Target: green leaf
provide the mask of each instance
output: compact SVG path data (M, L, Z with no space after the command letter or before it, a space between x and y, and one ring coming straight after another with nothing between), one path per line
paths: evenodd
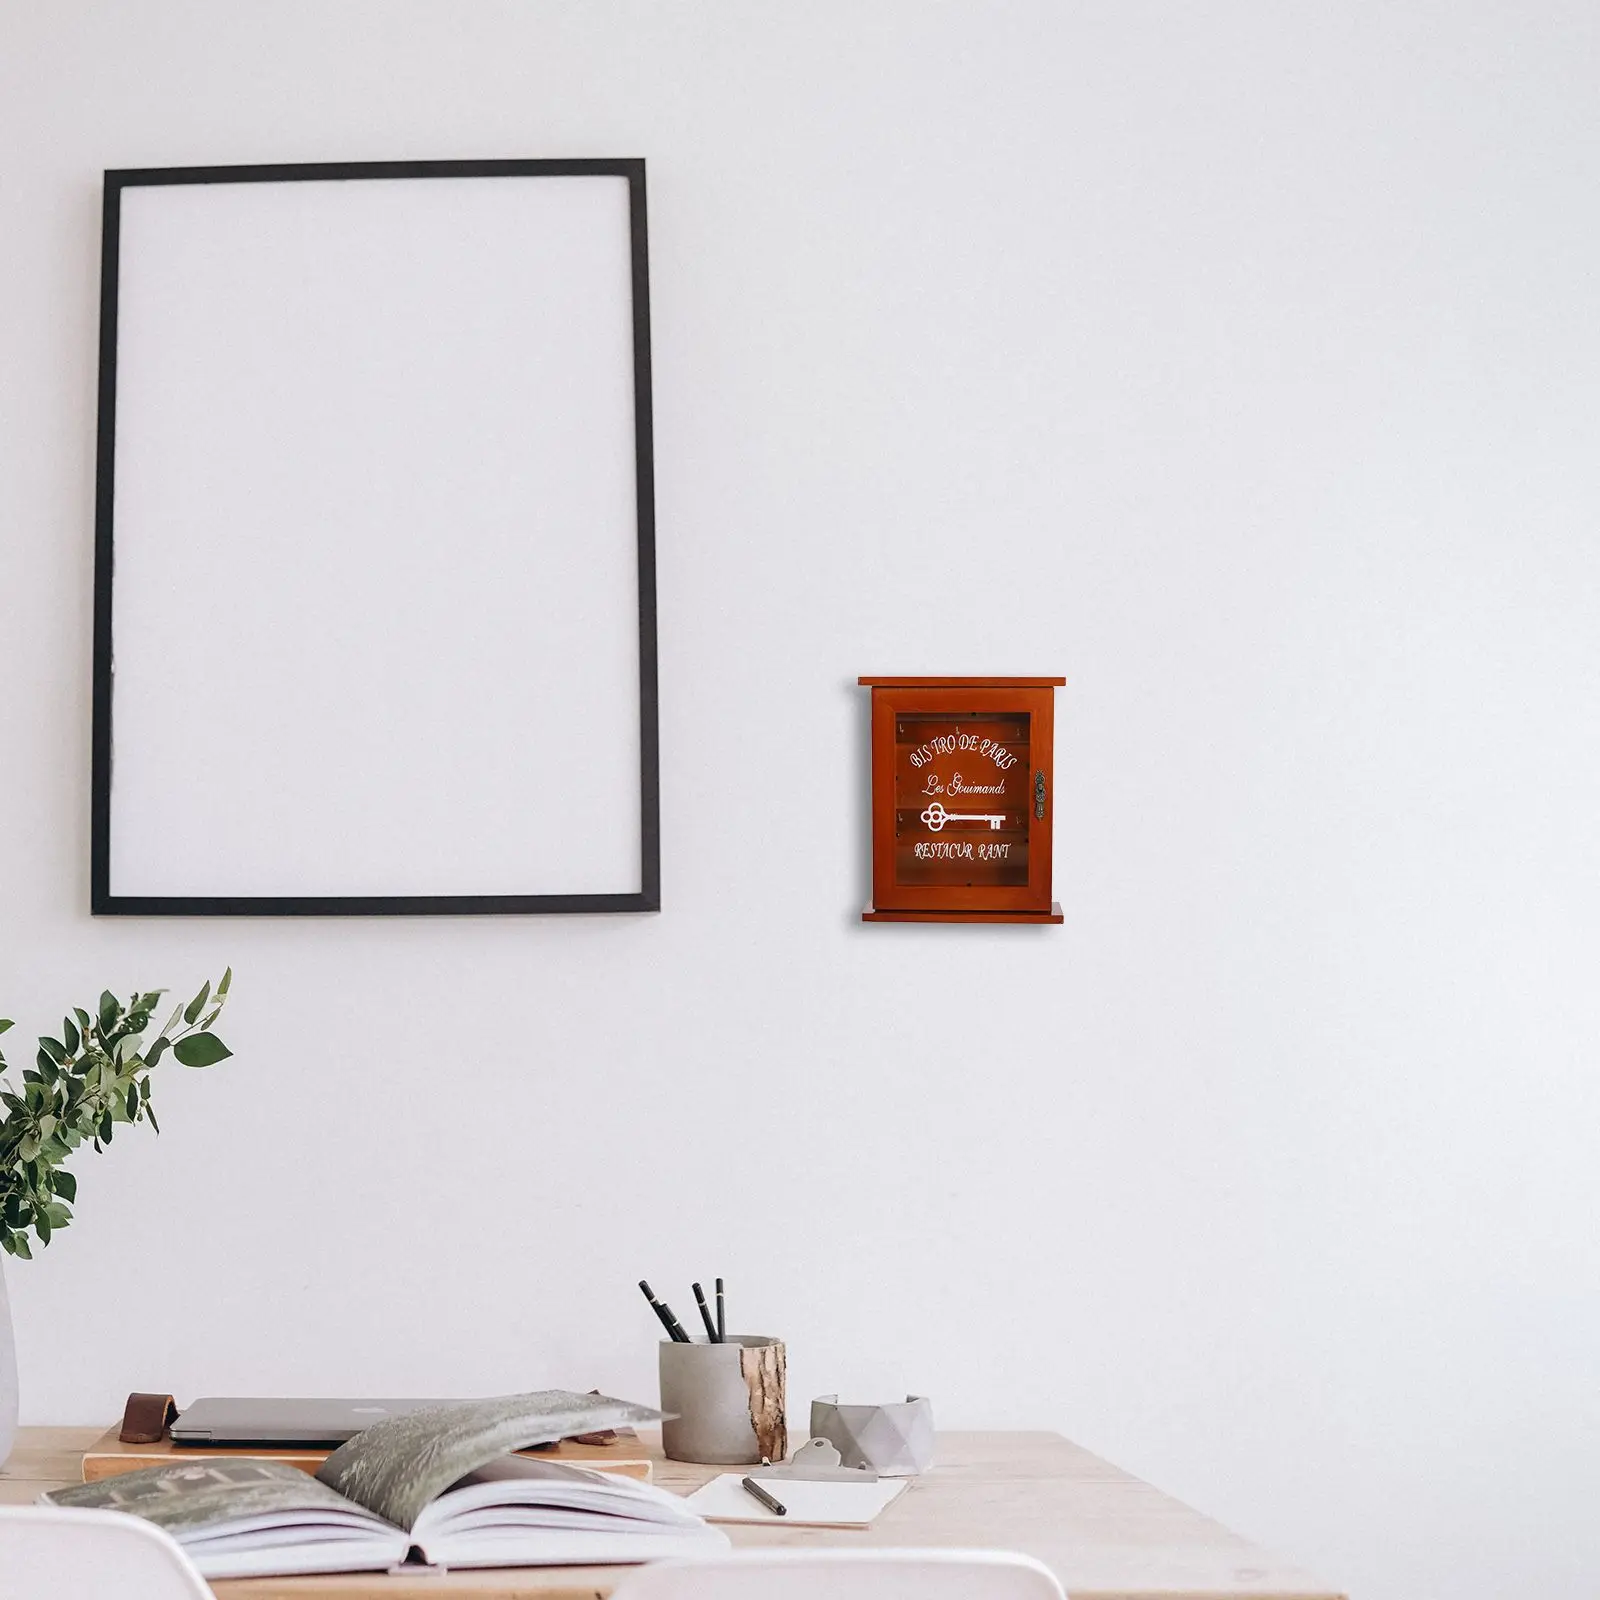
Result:
M220 1002L228 993L231 985L231 965L225 971L217 987L216 995Z
M13 1020L0 1018L0 1035L9 1030L14 1026Z
M63 1036L68 1056L74 1056L78 1053L81 1043L79 1032L71 1018L63 1018Z
M31 1162L38 1156L41 1144L39 1137L31 1132L24 1135L18 1147L18 1154L24 1162Z
M40 1238L41 1243L48 1245L51 1237L51 1226L47 1208L36 1208L34 1223Z
M112 1115L108 1112L103 1116L98 1129L98 1138L103 1143L108 1143L112 1141L113 1122Z
M159 1137L160 1131L159 1124L147 1095L145 1102L145 1113L155 1132Z
M74 1007L73 1012L81 1031L86 1035L91 1026L91 1020L88 1014L83 1008Z
M145 1063L147 1067L154 1067L170 1045L170 1041L163 1033L155 1042L145 1057Z
M138 1083L129 1084L126 1104L129 1119L134 1120L137 1116L139 1104L139 1094Z
M184 1007L180 1002L160 1031L164 1035L169 1034L181 1018Z
M14 1238L13 1254L24 1260L31 1260L33 1256L25 1235L17 1234Z
M184 1065L197 1068L211 1065L228 1058L232 1053L216 1035L206 1032L199 1032L178 1040L172 1047L174 1055Z
M55 1192L69 1202L75 1202L77 1193L77 1185L75 1176L70 1172L63 1170L59 1170L53 1174L53 1187Z
M113 1052L113 1059L120 1065L124 1064L137 1054L140 1041L138 1036L134 1034L128 1034L118 1040Z
M58 1066L65 1066L69 1058L69 1052L58 1042L52 1038L40 1035L39 1044L41 1051L46 1052Z
M199 1017L211 992L209 979L183 1012L185 1022L191 1025L195 1023Z
M46 1083L53 1083L59 1078L59 1070L53 1058L41 1047L36 1056L36 1064L40 1076L39 1081Z
M99 1004L98 1019L102 1033L107 1033L114 1027L122 1009L114 996L108 991L103 991Z

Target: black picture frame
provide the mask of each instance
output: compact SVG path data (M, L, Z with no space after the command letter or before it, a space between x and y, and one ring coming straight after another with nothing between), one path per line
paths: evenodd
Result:
M183 167L108 170L104 173L96 471L93 645L90 901L95 916L373 916L636 913L660 910L659 734L651 354L645 162L642 158L411 161ZM637 893L217 896L112 894L111 887L114 672L113 620L119 273L122 195L130 188L154 185L281 183L301 180L491 178L502 176L615 176L627 182L631 264L638 605L640 888Z

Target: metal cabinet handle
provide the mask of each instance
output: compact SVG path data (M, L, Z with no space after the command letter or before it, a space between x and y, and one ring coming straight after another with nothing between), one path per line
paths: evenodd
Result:
M1035 774L1034 783L1034 814L1036 819L1043 820L1046 812L1046 778L1042 769L1038 769Z

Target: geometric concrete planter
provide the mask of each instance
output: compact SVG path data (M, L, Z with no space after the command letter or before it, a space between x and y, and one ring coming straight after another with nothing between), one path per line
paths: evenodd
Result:
M826 1439L839 1451L845 1468L864 1468L883 1476L907 1476L922 1473L933 1463L934 1431L931 1401L925 1397L908 1396L904 1403L881 1405L839 1405L837 1395L827 1395L812 1401L810 1429L811 1437Z

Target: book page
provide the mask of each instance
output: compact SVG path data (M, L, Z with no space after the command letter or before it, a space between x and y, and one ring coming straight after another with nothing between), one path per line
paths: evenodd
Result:
M428 1560L449 1567L633 1563L659 1559L714 1555L728 1549L727 1537L697 1516L680 1497L653 1486L576 1467L509 1456L468 1475L425 1509L414 1526L413 1538Z
M331 1454L316 1475L319 1481L409 1532L430 1501L469 1474L516 1450L576 1435L659 1420L662 1413L630 1402L566 1391L540 1392L433 1407L374 1423Z
M704 1524L681 1497L634 1479L605 1474L573 1465L533 1460L514 1455L499 1458L463 1478L424 1509L411 1530L418 1542L468 1526L511 1528L623 1528L636 1523L642 1528L700 1529Z
M46 1497L53 1505L121 1511L152 1521L186 1544L243 1523L253 1528L292 1526L382 1528L381 1519L297 1468L286 1464L252 1459L206 1460L140 1470L52 1492Z

